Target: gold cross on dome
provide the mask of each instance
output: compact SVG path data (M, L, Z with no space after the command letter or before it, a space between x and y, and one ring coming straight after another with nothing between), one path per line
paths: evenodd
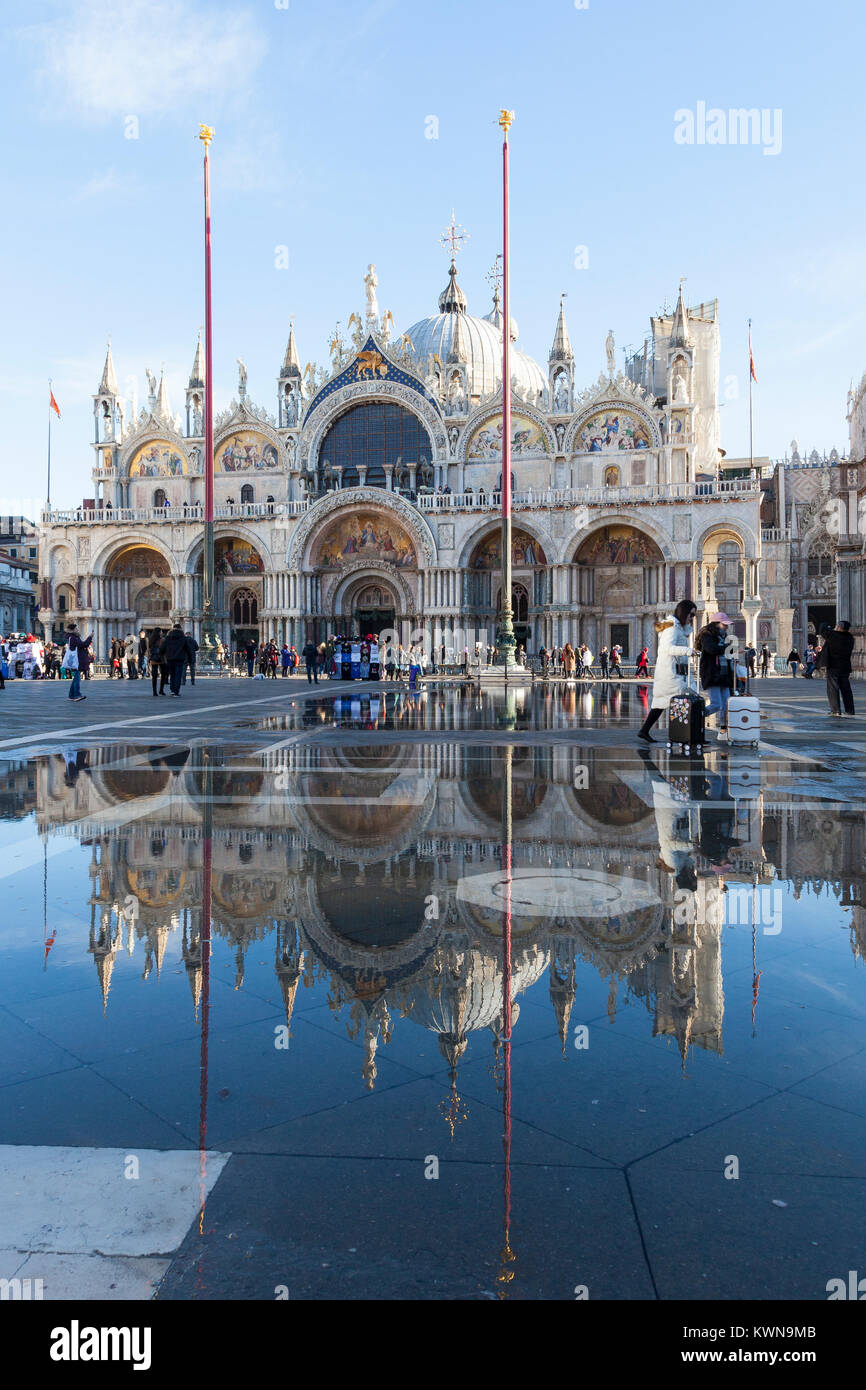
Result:
M449 249L453 260L462 248L464 242L469 239L469 235L462 226L456 223L454 209L452 208L451 221L448 228L440 237L440 244Z

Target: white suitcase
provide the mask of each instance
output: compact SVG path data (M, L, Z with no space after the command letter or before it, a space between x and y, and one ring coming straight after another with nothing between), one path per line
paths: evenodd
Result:
M730 762L727 769L729 793L737 800L744 799L756 799L761 791L761 764L758 758L739 758Z
M745 695L743 696L733 696L729 699L727 708L728 730L728 740L731 745L759 745L761 733L760 723L761 717L760 702L755 696Z

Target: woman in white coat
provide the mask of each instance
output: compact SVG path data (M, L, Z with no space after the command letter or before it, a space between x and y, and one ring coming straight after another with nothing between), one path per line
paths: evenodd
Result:
M668 707L672 698L686 691L688 684L686 674L680 674L677 670L678 663L684 667L693 648L692 625L697 606L692 600L685 599L678 603L672 615L656 625L658 644L652 692L651 709L638 733L638 738L647 743L653 742L650 731Z

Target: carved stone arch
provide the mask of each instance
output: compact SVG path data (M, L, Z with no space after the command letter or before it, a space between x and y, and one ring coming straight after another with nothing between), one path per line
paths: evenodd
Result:
M214 432L214 451L215 469L218 450L234 435L242 432L259 433L276 449L280 472L287 472L289 468L289 460L284 437L279 433L277 427L267 418L261 419L243 405L239 405L230 418L219 417L219 429ZM216 474L221 477L245 477L244 471L237 474ZM250 476L274 470L252 470Z
M139 547L155 550L166 562L172 577L188 572L183 567L183 561L160 540L156 539L151 532L133 529L120 534L116 532L99 547L91 558L90 569L94 576L105 575L112 560L124 550Z
M414 614L418 609L418 598L406 576L392 566L360 560L336 574L328 576L323 583L322 598L323 607L327 612L343 613L353 589L372 582L390 590L400 599L396 611L406 614Z
M609 395L602 392L588 402L583 402L567 428L563 446L564 453L588 452L577 448L576 443L579 433L590 418L601 411L622 411L632 414L642 421L647 428L650 439L649 450L659 449L662 443L659 422L662 413L650 407L644 400L634 397L630 399L624 394ZM646 452L646 447L632 452ZM610 457L600 453L598 457Z
M462 544L456 568L467 569L473 553L479 542L486 537L501 534L501 520L489 518L478 522L472 529ZM513 517L512 528L513 532L524 531L538 543L546 557L546 567L551 566L555 562L552 557L554 543L550 535L535 519L531 520L526 519L531 514L520 512Z
M250 526L229 518L215 521L214 532L214 542L234 536L246 541L260 556L264 565L263 573L275 572L276 567L272 554L262 535ZM203 539L200 534L189 545L184 555L182 573L194 574L203 545Z
M470 463L478 460L468 460L466 456L467 448L477 429L487 421L495 419L502 414L502 402L501 393L495 393L482 399L472 412L462 427L455 458L459 462ZM556 440L553 428L549 424L546 417L537 406L528 403L512 392L512 415L518 414L532 421L544 436L548 451L538 457L554 457L557 452Z
M345 385L332 392L322 403L307 428L306 421L313 403L310 403L300 435L300 463L303 468L313 472L318 468L321 443L331 426L346 412L357 405L380 402L397 404L416 416L423 425L431 441L432 463L447 462L448 446L445 422L439 410L424 396L410 387L397 382L378 380L374 382L359 381Z
M287 560L288 568L301 571L310 567L309 560L312 544L324 524L334 520L335 515L341 511L353 512L362 505L394 514L417 544L416 552L419 570L434 565L437 559L437 547L430 525L420 512L399 495L380 488L356 487L330 493L317 501L303 516L290 541Z
M655 523L650 521L644 516L637 516L615 509L594 513L590 524L565 538L561 545L556 563L576 563L576 554L593 534L607 526L614 525L626 526L643 533L658 546L665 561L673 563L682 558L677 556L674 550L671 536Z
M732 520L720 520L706 526L693 542L692 559L707 563L716 564L718 557L718 547L725 542L735 543L741 548L741 559L750 558L755 559L758 555L757 539L752 529L737 517Z
M148 444L166 441L177 447L189 467L189 441L179 431L172 422L163 421L151 415L142 426L126 437L119 451L117 471L118 479L129 482L129 468L132 460L141 448ZM147 477L140 479L136 478L130 481L156 481Z

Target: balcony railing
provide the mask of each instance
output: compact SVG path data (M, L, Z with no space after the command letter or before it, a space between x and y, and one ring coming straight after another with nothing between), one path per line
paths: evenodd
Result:
M114 524L128 522L153 522L204 521L204 509L200 503L144 508L121 507L81 508L43 512L42 521L47 524ZM215 519L255 519L276 516L299 516L309 509L310 501L305 499L291 502L263 502L217 505L214 510Z
M512 505L516 509L602 505L627 505L746 495L759 491L759 484L750 478L715 481L610 487L587 487L571 489L540 489L512 494ZM422 511L499 509L502 497L498 491L484 492L480 491L452 494L420 494L416 503Z
M761 534L762 542L786 542L791 540L791 530L788 528L762 528Z
M566 489L531 489L512 494L514 510L590 506L622 506L724 498L755 494L759 489L758 480L740 478L717 481ZM120 523L202 521L204 516L202 504L197 503L149 508L116 507L84 508L44 512L42 519L46 524L84 524L103 525ZM498 511L502 505L500 492L480 490L458 493L421 493L414 497L405 491L401 493L423 512ZM222 504L215 506L215 519L221 520L300 516L316 503L317 497L285 502L263 502ZM789 539L790 532L772 534L765 530L764 539Z

